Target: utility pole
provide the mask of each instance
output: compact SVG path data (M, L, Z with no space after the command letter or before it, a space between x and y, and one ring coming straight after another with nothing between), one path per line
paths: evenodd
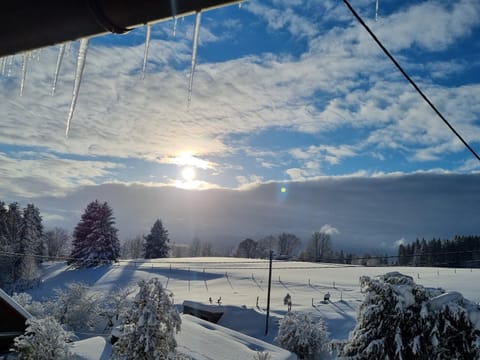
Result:
M270 250L269 263L269 274L268 283L267 302L267 312L266 317L265 332L265 336L268 335L269 323L270 300L271 288L272 268L273 251L271 250Z

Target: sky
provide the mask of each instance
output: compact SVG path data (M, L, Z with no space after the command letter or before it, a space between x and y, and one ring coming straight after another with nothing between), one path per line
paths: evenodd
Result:
M203 12L191 104L187 104L195 16L179 17L174 37L172 19L153 24L145 78L142 73L146 29L142 26L125 35L107 35L91 38L81 87L68 138L64 136L74 79L78 42L68 44L55 94L50 95L59 46L53 46L31 54L21 97L22 55L7 59L0 80L0 200L38 204L46 225L73 228L88 202L97 199L113 203L121 238L148 231L155 218L162 218L175 241L188 243L195 235L204 240L233 243L245 236L258 237L283 231L299 233L305 241L311 233L328 224L340 246L393 249L399 241L410 241L418 237L444 237L480 231L474 211L479 200L478 173L480 164L415 92L340 1L316 0L256 0ZM480 152L480 4L477 0L443 1L406 1L380 0L378 18L375 22L375 1L351 0L352 5L442 113L473 148ZM190 223L182 222L188 213Z

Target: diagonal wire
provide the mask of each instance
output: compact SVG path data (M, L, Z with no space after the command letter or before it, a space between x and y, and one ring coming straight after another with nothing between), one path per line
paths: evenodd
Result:
M457 137L464 145L473 155L476 159L480 161L480 156L476 152L467 142L455 129L436 107L422 91L413 80L396 60L385 47L368 26L358 14L350 4L348 0L343 0L343 1L347 7L364 28L392 62L415 89L429 105L433 110L448 127Z

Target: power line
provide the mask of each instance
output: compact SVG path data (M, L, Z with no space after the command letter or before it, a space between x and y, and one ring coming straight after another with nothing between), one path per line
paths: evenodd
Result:
M350 4L348 0L343 0L346 6L369 34L377 44L402 74L427 103L440 118L447 126L473 155L476 159L480 161L480 156L476 152L467 142L455 129L443 115L429 99L423 92L415 82L407 73L398 62L391 54L368 26Z

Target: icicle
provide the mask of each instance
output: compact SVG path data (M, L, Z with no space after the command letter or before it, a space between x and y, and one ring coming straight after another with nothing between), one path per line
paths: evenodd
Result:
M375 21L378 21L378 17L379 5L379 0L376 0L375 16Z
M52 88L52 96L55 94L56 86L58 79L59 74L61 65L64 55L66 47L66 44L64 43L60 45L59 51L58 53L56 66L54 76Z
M23 96L23 94L25 83L26 78L27 68L28 61L31 56L31 52L25 52L23 55L22 71L22 75L20 89L20 96Z
M14 62L14 55L10 55L7 61L7 76L10 77L11 75Z
M84 38L80 40L80 46L78 54L74 85L71 104L70 109L67 120L66 137L68 137L70 126L71 121L75 108L82 79L84 67L85 67L87 51L89 42L89 38Z
M145 45L143 62L142 75L142 79L146 78L145 77L147 63L148 57L148 53L150 44L151 30L151 25L147 23L146 26L146 34Z
M197 11L196 13L196 17L194 30L193 41L192 55L191 66L191 71L188 90L188 106L189 106L191 102L193 83L193 81L195 70L197 59L198 42L200 29L201 17L201 11Z
M176 37L176 33L178 20L177 17L174 16L174 20L173 33L173 37Z
M65 49L67 56L72 56L72 42L68 42L66 45L66 51Z
M0 74L3 76L5 73L7 59L6 57L2 57L1 60L1 67L0 65L1 70Z

